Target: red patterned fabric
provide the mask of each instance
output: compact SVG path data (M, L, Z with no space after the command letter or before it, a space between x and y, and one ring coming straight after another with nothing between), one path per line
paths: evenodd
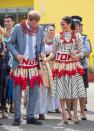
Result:
M63 70L63 69L59 71L58 69L53 69L52 71L52 75L53 79L57 76L59 79L64 76L66 75L70 77L76 75L77 73L81 75L81 77L84 73L84 72L83 68L78 67L74 70L69 71L71 70Z
M77 44L77 40L75 31L72 31L72 36L70 40L71 41L66 41L64 36L64 32L60 32L61 37L60 38L63 42L65 44L73 43L73 38Z
M31 90L32 88L33 90L36 83L39 85L40 88L40 85L43 85L43 81L41 75L39 73L38 68L37 70L38 65L36 61L35 60L29 61L31 60L23 60L18 67L18 68L13 71L10 72L10 77L13 78L14 82L15 85L18 86L16 85L21 85L22 89L22 90L26 90L26 89L28 85L28 81L30 85Z
M37 34L38 32L38 27L35 28L33 27L29 29L28 29L26 25L26 21L25 20L20 23L20 24L22 28L24 33L30 35L28 36L33 36Z

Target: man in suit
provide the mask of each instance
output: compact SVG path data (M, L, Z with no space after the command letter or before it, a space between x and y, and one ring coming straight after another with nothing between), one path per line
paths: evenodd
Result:
M44 46L43 39L44 41L43 32L43 28L40 26L38 24L40 20L40 14L36 11L31 11L28 14L28 16L27 20L23 21L15 26L13 31L11 35L10 36L8 46L9 50L10 50L14 57L13 64L12 69L13 67L13 71L11 73L13 77L14 83L14 121L13 125L15 126L19 126L21 122L20 120L21 116L21 108L20 110L21 104L21 98L22 90L25 90L28 85L29 87L29 99L27 103L27 124L41 125L42 123L35 119L34 116L34 111L38 96L38 90L41 83L42 85L42 80L40 75L39 72L39 57L40 55L43 59L44 50Z

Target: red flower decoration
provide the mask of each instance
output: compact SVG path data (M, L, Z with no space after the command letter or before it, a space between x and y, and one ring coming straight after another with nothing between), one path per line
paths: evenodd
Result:
M82 68L77 67L77 72L82 76L84 73L84 69Z
M52 69L52 76L54 80L55 76L59 75L58 74L58 69Z
M18 76L14 76L14 83L15 85L19 85L21 81L20 80Z
M40 76L40 75L36 77L37 82L38 80L38 85L43 85L43 81L42 76Z
M33 76L30 80L30 88L33 89L34 89L35 82L36 78L36 76Z
M23 92L25 90L26 90L28 83L28 78L21 78L21 84Z

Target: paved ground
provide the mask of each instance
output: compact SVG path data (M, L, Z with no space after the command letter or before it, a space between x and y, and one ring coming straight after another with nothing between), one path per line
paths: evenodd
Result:
M23 122L22 120L22 125L19 127L12 127L13 116L10 116L8 120L3 120L4 125L1 128L0 126L0 131L94 131L94 84L90 84L90 88L88 90L88 99L89 97L88 102L88 110L87 114L88 120L86 121L80 121L80 124L79 125L75 125L71 122L70 121L69 125L59 125L60 121L61 123L61 119L60 115L52 114L46 116L47 119L44 121L42 126L38 126L26 125L24 120Z

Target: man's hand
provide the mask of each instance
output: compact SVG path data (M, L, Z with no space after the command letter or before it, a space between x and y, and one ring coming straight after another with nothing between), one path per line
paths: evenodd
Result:
M17 55L16 58L20 63L24 58L24 56L22 55Z

